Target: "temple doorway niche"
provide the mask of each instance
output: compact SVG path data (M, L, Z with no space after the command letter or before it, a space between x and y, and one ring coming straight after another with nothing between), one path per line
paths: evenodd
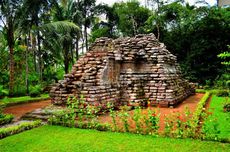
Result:
M104 76L105 76L108 83L114 85L119 83L119 79L120 75L121 64L120 61L116 61L115 59L108 59L107 69L105 73L104 72Z

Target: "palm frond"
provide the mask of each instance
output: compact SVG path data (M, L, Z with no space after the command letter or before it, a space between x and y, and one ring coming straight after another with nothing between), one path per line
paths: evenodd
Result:
M53 22L45 24L40 27L39 26L39 30L45 32L56 31L58 33L73 33L77 34L80 33L80 29L75 23L67 21L55 21L57 22Z

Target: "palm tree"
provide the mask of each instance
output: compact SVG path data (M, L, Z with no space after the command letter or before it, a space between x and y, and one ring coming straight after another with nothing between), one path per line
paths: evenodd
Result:
M86 50L88 50L88 35L87 28L89 28L94 20L95 16L95 13L94 13L96 5L96 0L78 0L79 5L79 9L82 13L83 20L83 24L85 44Z
M73 0L63 0L59 3L55 3L53 11L53 20L56 21L62 21L67 20L74 23L79 26L81 26L83 22L82 21L82 14L79 9L79 5L80 3ZM81 36L80 32L76 32L74 36L75 36L75 45L76 50L75 52L76 56L76 60L78 60L79 48L78 44ZM73 50L71 49L72 54L73 54Z
M4 29L6 30L6 34L7 44L9 49L10 55L10 72L9 91L9 96L13 96L14 92L13 89L14 91L14 50L15 38L14 33L17 28L17 21L21 7L22 1L20 0L0 0L0 18L2 22L4 25Z
M43 63L42 58L41 41L42 37L40 32L38 29L38 27L42 25L48 17L49 15L49 11L51 8L51 6L57 1L51 0L23 0L23 13L20 18L22 25L21 27L27 27L28 31L31 33L34 38L33 39L37 41L37 47L37 52L35 52L35 46L33 46L34 50L34 62L35 70L39 69L38 70L40 77L40 81L42 81L42 65ZM37 69L36 62L36 54L38 58L38 67ZM36 43L32 43L35 44L36 44Z
M58 21L50 23L41 26L40 30L43 35L45 39L43 43L44 43L44 45L45 49L50 50L50 52L59 62L60 60L64 62L64 67L65 73L68 73L69 69L69 65L72 58L73 58L72 55L71 48L74 37L79 34L80 29L77 25L72 22L66 21Z

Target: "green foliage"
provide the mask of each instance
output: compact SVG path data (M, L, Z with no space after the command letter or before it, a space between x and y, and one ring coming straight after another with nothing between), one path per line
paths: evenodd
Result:
M53 114L48 120L49 124L66 126L71 127L76 127L80 128L91 129L108 130L108 127L110 127L106 124L100 124L97 120L97 115L100 110L101 112L101 108L98 106L93 106L86 103L83 97L82 95L80 99L78 99L70 97L67 100L67 108L64 110L58 111L54 113Z
M225 101L228 99L225 97L221 97L213 96L211 101L210 104L209 111L207 119L205 119L204 124L202 130L205 136L204 138L208 140L216 140L225 142L229 142L230 141L229 136L230 138L230 124L229 126L230 118L230 113L228 112L224 112L224 108L223 110L224 104L229 103L229 101Z
M37 85L35 86L31 86L30 91L30 96L33 97L40 97L41 93L42 93L42 89L41 85Z
M230 92L226 90L221 90L217 92L216 95L216 96L221 97L229 97L230 96Z
M217 56L222 60L221 64L225 65L223 66L224 70L222 74L220 75L215 82L215 87L217 87L223 89L223 88L230 89L230 73L229 75L230 69L230 52L228 51L221 53ZM230 50L230 45L228 45L228 50Z
M133 117L132 118L135 123L135 125L136 129L135 127L136 131L134 132L138 133L142 133L141 120L142 117L141 112L141 107L135 107Z
M228 51L225 52L221 53L217 56L220 58L225 61L221 62L221 64L228 66L230 66L230 52ZM230 50L230 45L228 45L228 50Z
M11 123L14 118L15 117L11 114L2 114L0 111L0 125L2 125L6 124Z
M129 114L126 110L125 112L125 108L119 113L119 117L121 118L124 128L124 132L129 132L129 121L128 123Z
M173 114L166 117L165 118L165 124L164 133L163 131L164 136L168 137L179 138L199 138L200 136L200 135L197 131L197 127L196 122L192 117L191 113L187 107L185 114L182 114L178 112L173 112Z
M3 108L3 107L0 103L0 125L4 125L9 123L13 121L12 120L14 119L14 116L11 114L4 114L2 110Z
M8 90L2 88L4 87L1 85L0 86L0 99L8 95L9 91L8 93Z
M205 120L206 118L205 108L204 107L208 100L211 94L210 92L206 92L205 94L199 102L195 111L196 112L191 113L187 107L184 114L183 114L176 112L173 113L173 114L166 117L165 116L165 121L164 136L168 137L181 138L192 138L199 139L203 138L203 136L201 132L200 134L199 127L201 125L201 121Z
M195 92L198 93L206 93L206 90L202 89L196 89Z
M113 128L114 126L113 131L116 131L114 132L118 131L117 123L116 119L117 113L114 109L114 105L112 103L108 102L107 105L108 110L109 108L109 114L112 118Z
M211 94L210 92L206 92L204 96L203 96L199 102L195 111L193 114L193 117L192 118L194 122L194 127L197 128L201 119L203 119L202 116L204 116L205 111L203 110L205 110L204 107L208 100L211 95Z
M119 20L117 27L122 33L122 35L127 36L133 36L139 33L143 33L144 32L143 28L146 21L150 16L151 15L151 11L149 9L142 7L138 1L131 1L127 2L115 3L113 7L114 7L114 10L118 16Z
M225 102L227 103L224 103L223 107L223 111L226 112L230 112L230 102Z
M32 122L24 122L16 126L6 127L8 128L0 128L0 139L4 138L5 137L19 133L26 130L29 130L36 127L41 126L41 121L34 121Z
M50 98L48 94L42 94L41 97L35 97L25 96L21 97L9 98L5 98L0 100L0 105L8 106L24 103L37 101L44 100L48 100Z
M91 42L93 42L97 39L95 38L106 37L111 37L111 35L109 35L109 28L107 27L99 28L99 26L94 26L92 33L92 35L90 41Z
M157 135L158 134L159 124L159 114L156 113L156 111L153 111L149 117L150 126L151 130L150 128L151 131L150 134Z
M187 6L182 5L178 2L165 5L160 9L160 17L163 21L160 28L161 34L161 39L172 53L177 56L183 72L187 78L191 81L197 82L205 84L205 80L209 80L213 81L222 71L223 67L221 65L219 60L216 56L220 53L220 50L227 50L226 45L229 44L229 22L230 24L229 15L229 8L221 8L213 7L209 8L205 7L197 8L193 6L185 5Z

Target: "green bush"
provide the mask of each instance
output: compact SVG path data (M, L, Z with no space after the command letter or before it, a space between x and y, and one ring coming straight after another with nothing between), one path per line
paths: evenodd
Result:
M8 90L2 88L4 87L1 85L0 86L0 99L3 98L8 95Z
M31 129L37 127L41 125L41 121L39 119L38 121L30 122L25 122L20 124L16 126L12 126L7 128L0 128L0 139L1 139L8 136L19 133L23 131Z
M229 103L225 103L223 107L225 113L226 112L230 112L230 103L228 102Z
M26 96L27 94L26 87L23 85L16 85L15 87L14 85L14 89L13 93L14 91L13 97L17 97Z
M42 87L40 85L36 85L36 86L30 88L30 96L33 97L39 97L41 95L42 91Z
M0 125L8 124L8 123L12 122L12 121L14 118L15 117L11 114L1 114L0 112Z
M216 93L216 96L221 97L228 97L229 95L229 91L223 90L219 91Z
M193 117L192 118L194 122L193 121L194 125L194 128L197 128L199 126L200 120L200 119L204 119L202 117L206 116L203 114L205 113L204 109L205 111L204 107L206 103L211 95L211 94L210 92L206 92L205 94L199 102L195 111L193 114Z

